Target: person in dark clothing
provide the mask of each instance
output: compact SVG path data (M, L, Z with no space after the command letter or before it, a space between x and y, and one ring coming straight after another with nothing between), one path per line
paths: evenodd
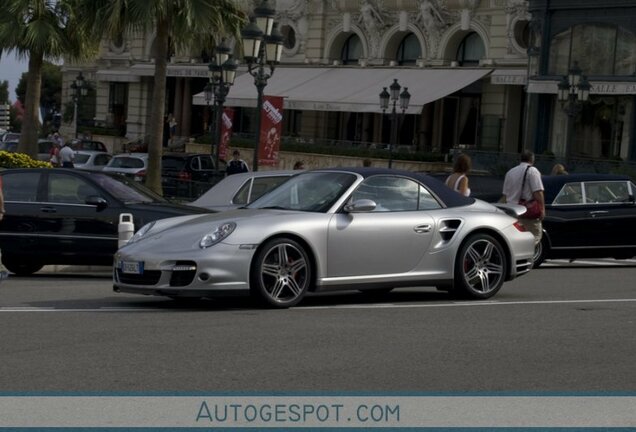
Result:
M227 175L230 175L238 173L245 172L249 171L247 164L240 158L240 153L238 150L234 150L233 154L233 158L227 165L227 169L226 171Z

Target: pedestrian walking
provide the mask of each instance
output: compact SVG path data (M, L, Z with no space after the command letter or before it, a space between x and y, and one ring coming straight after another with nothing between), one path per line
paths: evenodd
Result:
M0 177L0 222L2 222L5 213L4 200L2 189L2 177ZM0 282L3 280L7 279L9 273L2 263L2 258L1 249L0 251Z
M233 150L233 159L227 164L226 175L230 175L243 172L248 172L249 170L248 166L247 166L246 162L240 159L240 152L237 150Z
M293 170L303 170L305 169L305 165L303 161L300 160L296 162L293 167Z
M70 145L63 145L59 152L59 158L62 168L74 168L74 157L75 153L73 149L72 149Z
M564 166L564 165L558 163L554 165L551 172L551 175L567 175L569 174L566 170Z
M446 185L456 191L465 196L470 196L471 191L469 187L469 183L467 175L471 168L471 160L469 156L463 153L458 155L454 162L453 168L453 172L445 181Z
M537 168L533 166L535 158L533 152L529 151L524 151L521 155L519 164L508 171L505 176L503 190L502 202L520 204L530 207L534 204L538 207L538 215L529 215L530 211L526 212L526 216L522 215L519 220L520 224L524 226L526 230L532 233L535 237L535 245L541 241L542 233L542 220L545 215L544 188L541 178L541 174Z

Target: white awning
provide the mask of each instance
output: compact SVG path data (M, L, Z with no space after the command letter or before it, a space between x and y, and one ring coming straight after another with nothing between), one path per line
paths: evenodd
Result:
M527 85L527 68L522 69L495 69L490 76L491 78L491 83L497 85Z
M284 108L300 110L357 112L382 112L379 105L379 95L384 87L389 87L396 78L400 85L407 88L411 96L408 113L413 114L420 113L424 105L453 93L486 76L492 69L475 68L423 69L322 67L278 67L265 88L265 95L285 97ZM252 75L244 74L236 79L228 94L225 106L256 107L257 92ZM203 93L193 96L193 105L207 105Z
M636 95L636 81L590 81L591 87L590 94L609 95ZM559 81L541 80L530 80L528 84L527 93L557 94Z

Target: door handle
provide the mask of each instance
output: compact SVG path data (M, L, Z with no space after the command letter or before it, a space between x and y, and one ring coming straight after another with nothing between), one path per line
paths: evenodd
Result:
M56 209L53 207L43 207L39 210L44 213L56 213Z
M423 233L430 232L431 230L431 225L429 224L423 224L414 227L414 231L417 233Z
M600 210L596 211L590 211L589 214L593 217L601 215L605 215L609 213L608 211Z

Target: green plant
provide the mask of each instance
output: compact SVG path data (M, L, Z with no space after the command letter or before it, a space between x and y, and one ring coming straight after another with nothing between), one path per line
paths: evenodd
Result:
M35 160L30 157L26 154L22 153L9 152L5 151L0 151L0 168L52 168L52 165L48 162L41 161Z

